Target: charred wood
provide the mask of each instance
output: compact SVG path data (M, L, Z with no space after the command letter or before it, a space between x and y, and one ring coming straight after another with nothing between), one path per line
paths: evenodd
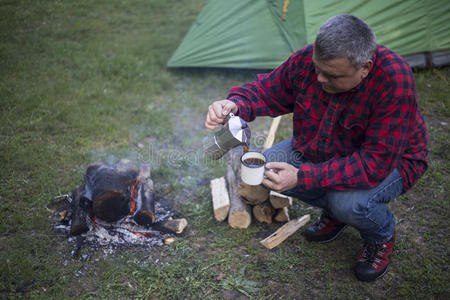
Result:
M132 186L132 201L135 202L131 204L132 208L131 211L136 210L133 217L137 224L144 226L148 226L152 225L155 221L155 202L154 187L153 182L150 177L150 164L142 164L140 170L137 186L137 191L135 191L136 184Z
M72 221L69 234L72 236L79 235L88 231L89 229L86 218L87 216L88 204L88 200L82 197L83 190L83 186L78 186L80 187L75 188L72 194L72 201L70 205L72 214Z
M126 194L118 191L104 191L96 196L93 202L93 211L95 216L105 221L112 222L116 221L128 214L129 210L129 199Z
M129 160L123 159L113 165L108 165L100 163L91 164L88 168L85 177L84 190L83 197L91 201L94 215L103 220L111 222L119 220L130 212L130 191L133 184L135 184L138 171L136 167Z

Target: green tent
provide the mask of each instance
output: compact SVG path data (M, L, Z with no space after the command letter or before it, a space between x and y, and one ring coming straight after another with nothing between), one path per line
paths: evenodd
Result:
M359 17L369 24L375 32L378 42L406 57L413 66L425 66L431 62L435 65L441 65L450 62L450 0L350 0L346 1L328 0L315 1L295 0L209 0L168 63L168 67L212 67L266 69L275 68L294 52L306 45L314 42L317 30L330 16L341 14L351 14Z

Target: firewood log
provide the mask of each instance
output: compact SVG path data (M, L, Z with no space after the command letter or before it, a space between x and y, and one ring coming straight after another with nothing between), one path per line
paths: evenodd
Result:
M279 222L286 222L290 220L289 216L288 209L287 207L282 207L284 208L277 209L274 217L274 221Z
M187 225L188 224L186 219L185 218L181 218L179 219L170 219L163 221L157 222L152 225L152 228L159 231L169 233L181 234Z
M225 177L222 177L211 180L210 184L211 188L212 199L213 205L213 210L215 219L220 222L225 220L228 214L230 207L230 201L226 185Z
M271 204L267 201L254 206L253 207L253 214L256 219L260 222L264 222L270 224L272 224L273 217L275 214L275 209L270 205Z
M252 205L257 205L266 201L269 197L269 190L262 185L251 186L243 182L242 181L239 185L238 193L242 200L246 203Z
M88 231L89 229L86 218L87 218L87 209L86 204L87 206L86 199L82 198L83 186L78 186L80 187L75 188L72 194L72 200L70 204L72 213L71 221L71 226L69 234L72 236L79 235Z
M282 194L272 191L270 191L270 202L273 207L277 209L291 206L293 201L292 198Z
M226 178L228 189L230 201L230 208L228 217L228 221L229 225L233 228L246 228L250 225L251 221L251 211L250 206L243 202L239 196L237 191L240 181L240 172L239 149L234 151L230 151L226 156L228 164L226 172Z
M271 235L263 240L259 241L262 245L269 249L271 249L277 246L303 226L311 219L309 214L299 218L295 219L288 222L281 227L275 232Z
M131 205L131 211L135 210L133 217L137 224L144 226L149 226L155 222L155 204L154 187L153 182L150 177L150 164L142 164L140 168L140 172L138 178L137 187L136 189L136 185L132 185L131 198L135 201Z

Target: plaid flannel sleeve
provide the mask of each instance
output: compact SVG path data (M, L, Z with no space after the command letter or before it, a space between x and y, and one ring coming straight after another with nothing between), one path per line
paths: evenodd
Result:
M366 138L361 148L347 157L336 158L320 163L303 163L298 172L298 188L305 190L310 190L318 187L336 190L366 189L375 187L381 183L392 171L396 167L404 152L417 107L414 95L397 96L387 97L377 105L376 109L369 121L369 126L366 131Z

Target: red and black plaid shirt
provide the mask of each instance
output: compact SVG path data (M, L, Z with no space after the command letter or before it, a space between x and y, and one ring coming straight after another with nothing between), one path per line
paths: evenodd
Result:
M312 60L313 45L309 45L293 54L288 60L271 73L257 75L256 81L232 89L227 97L238 105L238 115L247 121L251 121L257 116L276 116L293 112L293 148L301 152L307 162L301 165L298 172L298 187L307 190L319 187L340 190L368 189L378 185L397 167L402 174L405 191L412 187L427 169L427 137L425 124L418 107L414 78L410 68L401 57L387 48L379 46L374 56L374 65L368 76L355 88L344 93L334 94L325 93L317 79Z

